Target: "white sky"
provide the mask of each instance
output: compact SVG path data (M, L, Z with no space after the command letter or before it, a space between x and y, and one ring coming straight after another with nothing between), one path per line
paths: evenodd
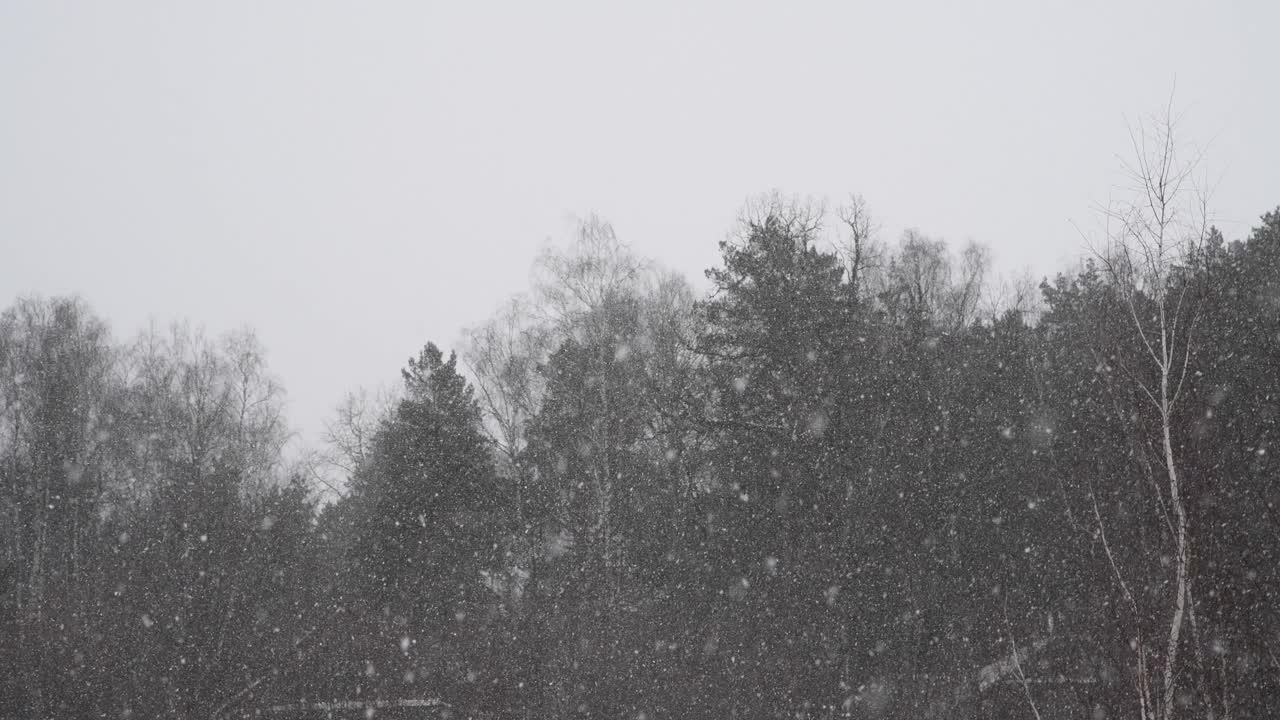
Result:
M551 2L81 2L0 0L0 305L26 293L79 293L126 339L153 319L188 318L215 333L248 324L256 329L289 393L292 421L311 439L346 390L396 381L401 364L429 339L449 345L527 281L529 264L546 238L566 238L572 217L598 211L638 250L698 280L747 196L772 189L838 199L861 192L891 240L908 226L957 242L972 238L991 246L1000 269L1052 272L1077 255L1082 244L1070 221L1089 222L1091 203L1105 199L1128 143L1126 121L1161 108L1176 84L1175 104L1187 113L1183 138L1209 147L1207 169L1217 182L1212 206L1228 238L1241 237L1259 215L1280 203L1280 2L1256 2L701 2L678 0Z

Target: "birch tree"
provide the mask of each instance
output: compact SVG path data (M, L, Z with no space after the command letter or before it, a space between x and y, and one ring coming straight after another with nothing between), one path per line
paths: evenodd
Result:
M1193 275L1183 270L1198 258L1209 234L1203 193L1195 186L1196 156L1188 158L1177 140L1171 108L1165 114L1131 130L1133 158L1124 165L1131 184L1129 198L1104 208L1105 244L1098 252L1101 264L1140 347L1141 365L1122 367L1123 374L1158 421L1159 483L1153 475L1151 486L1160 522L1174 548L1169 561L1170 589L1148 608L1127 581L1107 540L1100 513L1094 512L1109 564L1140 629L1142 614L1165 617L1156 627L1161 637L1137 637L1132 644L1136 665L1136 689L1142 719L1169 720L1175 716L1182 647L1193 600L1191 590L1192 539L1188 520L1187 485L1180 445L1175 435L1175 417L1190 373L1198 316L1198 288Z

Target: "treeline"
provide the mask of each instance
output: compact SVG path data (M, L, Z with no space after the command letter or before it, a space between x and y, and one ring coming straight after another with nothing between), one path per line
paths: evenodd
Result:
M436 699L451 717L538 718L886 718L1267 717L1280 693L1280 468L1280 210L1236 243L1160 211L1160 197L1118 211L1122 230L1088 263L994 304L985 253L909 233L892 248L876 241L859 202L831 218L814 208L770 198L749 207L699 299L684 280L633 256L602 221L585 222L574 244L540 258L534 288L468 335L460 358L429 343L404 369L396 396L351 395L330 425L325 451L286 463L282 394L248 333L213 342L185 329L148 333L122 346L79 300L21 300L0 317L0 706L5 717L247 718L281 705L358 700Z

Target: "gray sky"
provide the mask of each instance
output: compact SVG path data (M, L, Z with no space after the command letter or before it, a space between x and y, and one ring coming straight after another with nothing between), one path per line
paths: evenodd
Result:
M861 192L891 240L907 226L957 242L972 238L992 246L999 269L1050 272L1077 255L1082 245L1069 220L1088 222L1091 203L1105 199L1128 143L1126 121L1161 108L1175 85L1185 139L1207 145L1215 215L1229 238L1240 237L1261 213L1280 204L1280 3L1273 2L774 2L525 2L81 2L0 0L0 304L24 293L79 293L126 339L149 322L186 317L214 332L251 324L289 391L291 420L311 438L345 390L395 381L402 363L429 338L449 345L527 281L529 264L546 238L565 238L572 217L599 212L640 252L698 279L747 196L771 189L838 199Z

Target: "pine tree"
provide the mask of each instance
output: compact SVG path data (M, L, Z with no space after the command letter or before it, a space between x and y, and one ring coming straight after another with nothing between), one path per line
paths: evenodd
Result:
M461 683L466 673L457 671L456 662L479 637L490 592L483 573L497 568L501 560L498 550L504 523L499 509L506 507L480 423L480 414L470 386L456 370L456 356L447 358L430 342L402 373L406 396L377 433L370 459L353 477L350 500L356 508L350 571L365 616L377 628L365 651L370 664L365 670L383 689L435 674Z

